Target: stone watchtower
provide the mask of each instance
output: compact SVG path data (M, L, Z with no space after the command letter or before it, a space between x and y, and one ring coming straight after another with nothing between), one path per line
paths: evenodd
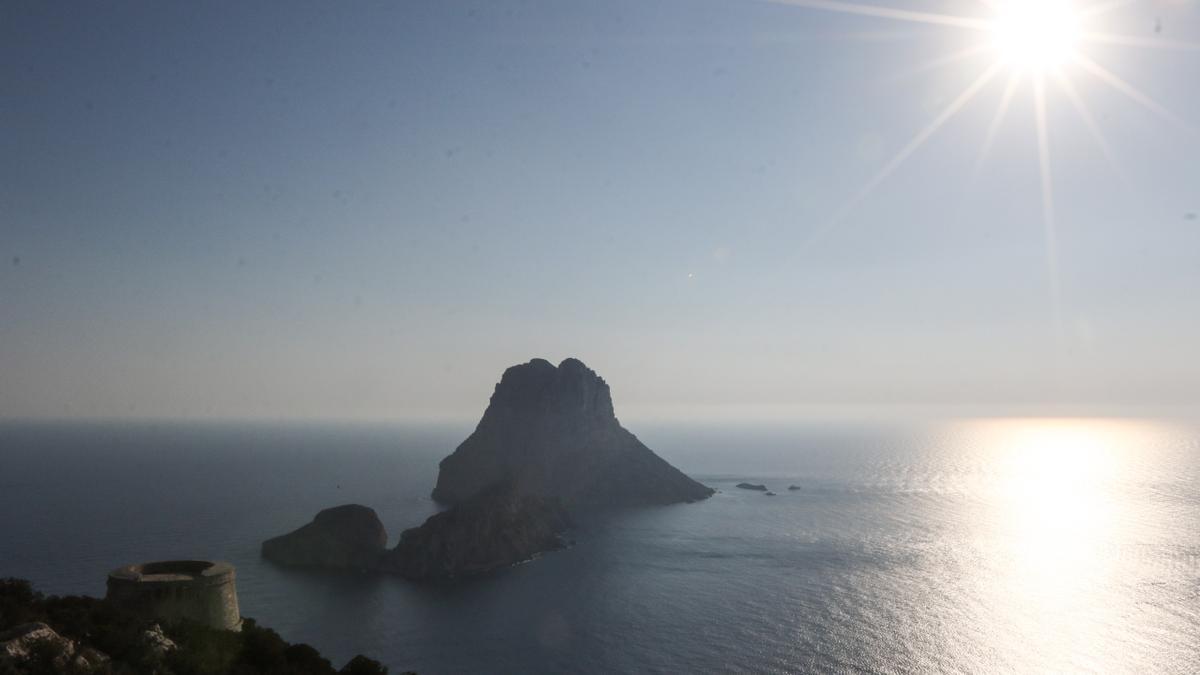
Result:
M182 620L189 620L217 629L238 631L241 625L235 582L234 566L224 562L182 560L145 563L121 567L108 574L106 599L117 607L147 617L170 623Z

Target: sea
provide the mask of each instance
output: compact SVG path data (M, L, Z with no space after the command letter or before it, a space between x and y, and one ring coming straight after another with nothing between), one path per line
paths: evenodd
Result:
M358 652L379 659L396 673L884 673L1200 673L1200 424L1140 419L1036 419L896 422L829 421L628 425L658 454L718 492L703 503L626 510L580 519L571 533L575 545L514 567L451 585L420 585L385 575L304 571L277 567L259 558L261 541L302 526L325 507L355 502L376 508L392 539L438 510L430 498L439 462L471 431L471 425L368 425L165 423L0 423L0 575L27 578L46 593L103 595L107 571L124 564L163 559L220 559L235 564L241 611L294 642L310 643L339 666ZM765 484L775 496L735 487L742 482Z

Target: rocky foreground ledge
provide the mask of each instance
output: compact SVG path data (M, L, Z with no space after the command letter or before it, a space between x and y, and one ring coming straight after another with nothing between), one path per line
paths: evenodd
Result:
M228 675L290 674L299 675L387 675L389 669L364 656L356 656L338 670L314 648L306 644L285 642L277 633L246 618L239 632L215 629L189 622L160 623L123 611L106 600L83 596L49 597L35 591L27 581L9 578L0 580L0 675L39 675L58 672L74 675Z

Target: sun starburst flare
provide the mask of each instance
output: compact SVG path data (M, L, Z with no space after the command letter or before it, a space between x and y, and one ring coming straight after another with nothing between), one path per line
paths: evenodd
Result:
M981 0L981 15L960 15L919 11L841 0L766 0L776 4L859 16L869 19L913 23L980 33L978 45L920 64L903 76L938 68L990 50L992 63L900 150L824 224L814 229L806 241L809 245L822 237L881 185L1003 71L1008 71L998 109L992 117L976 162L977 172L984 163L1020 89L1028 87L1036 121L1033 137L1037 148L1049 292L1057 335L1062 335L1061 284L1059 277L1054 190L1051 161L1047 87L1054 86L1064 95L1114 170L1120 175L1119 163L1093 115L1068 75L1069 68L1104 84L1194 138L1200 134L1168 108L1097 62L1087 47L1097 45L1179 51L1200 51L1199 43L1106 32L1092 25L1099 19L1131 4L1133 0L1098 0L1081 6L1071 0Z

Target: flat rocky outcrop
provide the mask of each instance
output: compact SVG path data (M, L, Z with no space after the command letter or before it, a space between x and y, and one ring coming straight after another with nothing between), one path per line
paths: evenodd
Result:
M92 648L79 645L75 641L62 636L47 624L40 622L33 622L13 627L0 633L0 672L55 672L85 674L96 672L108 672L106 665L110 660L108 656Z
M736 487L740 489L764 492L768 491L768 489L765 485L759 484L754 484L743 482L744 483L739 483Z
M452 505L465 502L489 486L501 483L510 484L521 494L560 500L567 508L650 505L697 501L711 496L713 491L688 477L654 453L617 422L608 383L577 359L566 359L557 367L543 359L506 369L476 430L449 456L442 461L433 497L439 502Z
M308 524L290 533L267 540L262 545L262 556L279 564L292 566L358 569L375 569L387 543L387 532L373 509L360 505L350 504L323 510Z
M415 580L440 580L482 573L529 560L541 553L563 547L565 543L560 535L571 525L566 512L556 499L519 494L510 483L491 487L446 511L432 516L422 526L404 531L396 547L382 557L381 569Z

